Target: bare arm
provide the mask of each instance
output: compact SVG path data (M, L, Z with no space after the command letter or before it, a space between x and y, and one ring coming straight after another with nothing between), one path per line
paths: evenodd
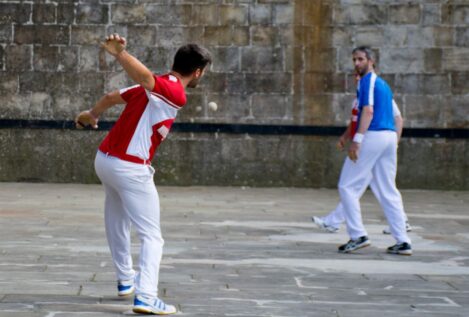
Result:
M342 151L343 151L344 148L347 141L351 139L351 126L352 128L351 122L347 127L343 134L340 136L339 140L336 145L339 150Z
M109 108L117 104L124 104L125 100L121 96L119 91L114 91L109 93L104 96L89 110L84 111L79 114L75 119L76 127L81 129L82 128L89 125L96 129L98 128L98 119L101 114Z
M368 106L363 106L359 126L357 133L358 134L365 134L369 127L373 118L373 106L367 105ZM360 149L360 143L354 142L353 141L349 148L348 155L351 160L355 162L358 160L359 153Z
M398 142L400 141L403 129L403 121L404 121L402 117L400 116L395 116L394 118L395 128L396 126L396 131L398 138Z
M153 74L147 67L136 58L129 53L125 50L126 46L126 42L125 38L121 37L117 34L114 34L107 37L105 43L102 44L102 47L110 54L115 57L127 73L135 82L139 84L147 90L154 90L155 80Z

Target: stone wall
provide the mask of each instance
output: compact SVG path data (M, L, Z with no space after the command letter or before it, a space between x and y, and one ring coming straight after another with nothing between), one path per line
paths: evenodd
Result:
M378 55L378 71L391 85L404 116L406 128L469 128L469 2L465 0L444 1L352 0L181 0L19 1L0 0L0 119L55 120L72 120L76 113L90 107L104 92L133 84L117 64L100 50L98 42L107 34L117 31L128 38L130 51L157 73L168 71L176 48L185 42L199 42L211 50L214 56L214 64L200 87L190 92L188 105L179 114L177 122L286 125L346 126L354 91L350 54L353 47L364 44L371 45ZM311 186L335 187L344 155L333 149L337 136L315 136L182 133L173 133L162 145L155 163L158 169L157 182L161 184L194 185ZM0 132L0 181L97 182L91 161L97 145L105 133L99 132L47 129L3 128ZM469 147L466 139L442 139L405 138L400 146L398 183L407 188L469 188ZM116 120L122 108L116 107L103 116L102 120ZM207 108L208 101L218 102L219 109L216 113Z

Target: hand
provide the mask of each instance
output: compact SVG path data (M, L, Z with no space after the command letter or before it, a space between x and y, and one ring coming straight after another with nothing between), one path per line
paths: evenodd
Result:
M349 148L348 153L348 157L354 162L356 162L358 160L360 148L360 143L352 142Z
M107 37L105 42L100 45L110 54L115 57L116 56L120 53L125 50L126 46L126 40L124 37L118 36L120 35L116 33Z
M75 119L76 128L78 129L82 129L85 127L90 125L92 128L97 129L98 127L98 118L94 115L90 112L92 111L87 110L80 113Z
M346 143L347 141L345 137L343 136L342 135L339 139L339 140L336 145L336 146L339 151L343 151Z

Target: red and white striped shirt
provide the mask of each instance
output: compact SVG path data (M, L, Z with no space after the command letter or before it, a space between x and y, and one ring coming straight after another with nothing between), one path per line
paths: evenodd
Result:
M153 158L157 148L167 135L176 117L178 110L186 104L186 97L184 88L178 78L169 74L159 76L154 76L155 80L155 88L151 91L145 90L142 86L138 85L122 89L120 91L121 96L127 103L121 115L113 127L99 147L99 150L104 153L121 159L127 161L136 163L149 164Z

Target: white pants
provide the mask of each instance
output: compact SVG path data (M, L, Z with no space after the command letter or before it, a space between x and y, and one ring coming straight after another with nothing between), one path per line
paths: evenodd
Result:
M160 225L160 211L158 194L153 180L154 170L151 166L128 162L102 153L98 151L95 161L95 170L105 189L105 225L107 238L117 275L117 280L128 280L135 279L136 294L152 297L156 297L158 289L159 269L161 260L164 241L161 234ZM133 266L131 254L130 228L131 224L135 227L141 243L139 262L139 272L136 276Z
M343 202L339 202L335 209L325 216L321 218L324 222L327 225L335 228L339 228L342 223L345 222L344 207L342 203ZM383 205L382 201L382 197L380 195L379 191L376 186L377 186L373 180L370 183L370 187L372 191L380 205ZM404 211L404 217L405 221L409 221L408 220L406 215Z
M354 162L347 158L342 169L339 182L339 192L344 209L344 214L347 226L347 230L350 238L354 240L362 236L366 236L367 233L363 225L359 200L371 179L375 182L375 191L381 199L379 201L389 224L391 233L398 243L406 242L411 243L406 231L404 212L402 198L396 187L395 180L397 169L397 134L393 131L367 131L359 153L358 161Z

